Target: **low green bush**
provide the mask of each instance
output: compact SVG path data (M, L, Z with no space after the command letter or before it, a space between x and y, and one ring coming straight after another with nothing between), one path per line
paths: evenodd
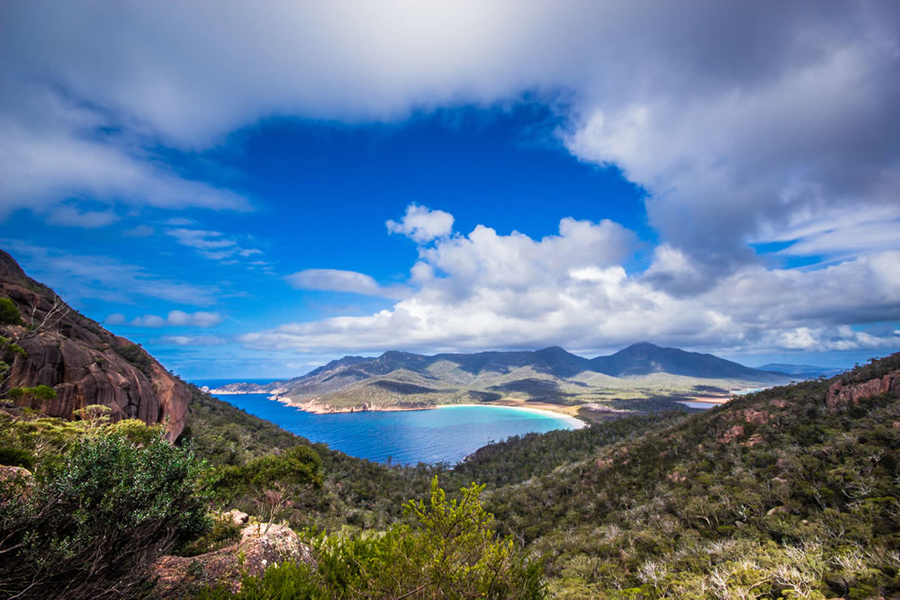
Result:
M201 466L189 449L177 448L158 437L146 444L131 442L124 433L100 430L77 441L61 463L47 465L27 494L18 493L9 483L0 482L0 531L0 596L24 598L115 598L140 596L152 583L147 575L148 568L159 555L206 532L210 526L204 500L195 483Z
M22 467L32 471L34 464L34 460L30 453L21 449L5 447L0 447L0 465L15 466Z
M314 570L304 565L284 564L270 567L262 577L246 577L236 598L247 600L282 598L338 599L361 598L541 598L545 595L540 561L528 562L511 539L499 539L493 531L493 516L485 511L479 497L484 488L475 484L462 490L460 500L448 500L434 477L429 501L409 501L404 508L415 525L396 525L382 533L363 532L348 536L320 534L311 539L317 563ZM225 589L206 590L199 598L216 599L232 597Z

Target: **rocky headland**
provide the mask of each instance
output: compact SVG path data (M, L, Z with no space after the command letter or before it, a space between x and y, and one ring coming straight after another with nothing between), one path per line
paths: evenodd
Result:
M0 250L0 297L13 301L21 316L21 323L0 325L0 335L7 341L0 343L1 359L10 367L0 380L0 393L13 389L47 386L54 391L53 398L24 394L15 403L36 409L49 416L74 419L77 411L91 405L101 405L109 408L112 422L128 418L138 419L148 424L165 424L169 441L174 441L184 429L190 392L185 384L170 373L157 361L139 346L106 330L97 323L72 309L49 288L30 278L9 254Z

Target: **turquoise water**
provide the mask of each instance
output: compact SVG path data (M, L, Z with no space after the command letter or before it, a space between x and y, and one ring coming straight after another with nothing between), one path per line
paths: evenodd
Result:
M719 404L706 402L688 401L677 401L680 403L691 408L697 409L701 409L705 410L713 408Z
M246 394L242 395L221 395L217 397L249 413L274 423L289 431L315 442L321 442L350 455L384 463L389 459L398 464L436 463L443 462L454 464L479 448L493 441L500 441L514 435L574 428L569 421L544 414L511 408L488 406L450 406L432 410L392 412L366 412L316 415L267 399L267 394ZM195 382L212 387L226 382Z

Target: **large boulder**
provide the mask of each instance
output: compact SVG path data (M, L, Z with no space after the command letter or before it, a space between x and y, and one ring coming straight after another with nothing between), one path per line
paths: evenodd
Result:
M296 533L287 526L272 524L254 524L243 528L241 542L216 551L193 557L164 556L155 562L153 570L158 579L154 592L156 598L170 600L191 597L206 586L223 586L233 593L240 591L241 579L246 576L261 576L267 567L289 561L299 564L304 563L315 567L315 561L308 547L301 543Z
M167 438L173 442L184 429L190 392L186 386L143 350L126 339L113 334L60 301L53 291L28 277L10 255L0 250L0 296L11 299L23 317L22 325L0 326L0 335L15 341L23 353L8 351L1 358L11 365L5 388L47 386L55 389L56 397L47 399L22 398L20 402L51 416L72 419L76 411L90 405L108 406L113 421L132 418L141 420L149 425L166 423Z

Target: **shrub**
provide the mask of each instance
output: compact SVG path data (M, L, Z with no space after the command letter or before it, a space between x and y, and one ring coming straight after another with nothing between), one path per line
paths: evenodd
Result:
M78 598L133 597L149 588L147 571L153 560L176 544L194 539L210 527L203 500L196 491L195 480L200 466L189 450L173 447L160 438L143 445L131 442L120 432L101 431L78 442L62 464L48 466L29 494L16 496L11 489L0 489L0 494L8 499L0 508L0 583L0 595L37 598L55 597Z
M383 534L360 533L349 537L321 534L313 540L317 561L316 569L288 564L270 567L261 578L246 578L237 597L247 600L270 598L437 598L540 598L544 596L540 562L527 562L511 540L497 539L492 528L493 516L485 511L479 498L483 486L473 485L462 490L462 500L448 500L434 477L429 502L407 502L406 511L418 526L396 525ZM228 598L223 590L214 590L200 597L208 598Z
M22 321L20 313L14 302L8 298L0 298L0 325L20 325Z
M227 504L242 496L260 497L264 491L278 489L290 491L294 496L301 495L308 488L316 489L322 486L321 467L321 459L315 451L307 446L295 446L283 452L279 455L269 454L252 459L242 466L228 466L217 469L212 475L214 479L212 486L219 500Z
M136 344L112 347L114 351L124 358L130 363L136 367L148 377L152 376L152 360L148 354L144 351L140 345Z
M32 471L33 468L34 460L30 453L21 449L5 447L0 447L0 465L15 466L22 467Z
M8 392L8 397L14 400L29 399L44 400L56 398L56 392L52 387L45 385L41 385L34 387L17 387L11 388Z

